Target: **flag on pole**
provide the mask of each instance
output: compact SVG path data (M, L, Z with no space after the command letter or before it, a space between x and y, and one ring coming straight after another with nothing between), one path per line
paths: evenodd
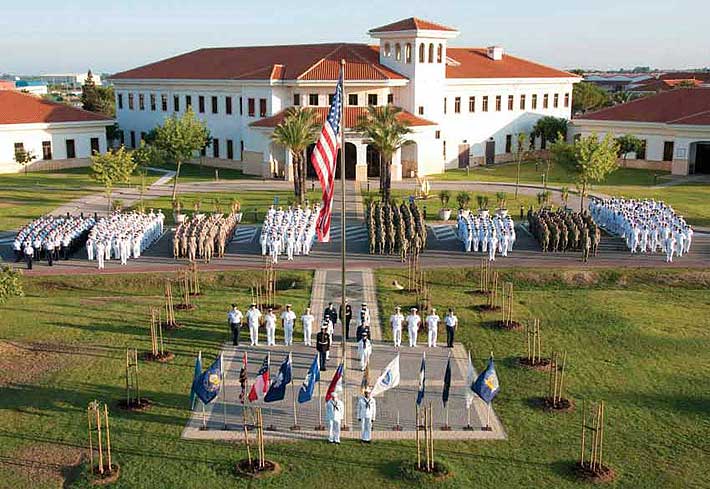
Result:
M222 385L223 372L222 367L222 356L220 355L207 370L201 373L193 387L195 394L204 404L208 404L218 396Z
M417 405L420 406L424 398L425 392L425 379L426 375L425 358L425 353L423 353L422 358L419 375L419 385L416 402Z
M268 352L257 374L256 380L250 390L248 397L249 401L253 402L260 398L262 398L268 390L269 384L269 373L270 355Z
M190 395L190 409L194 409L195 402L196 398L196 387L200 377L202 373L202 367L201 350L196 359L195 364L193 378Z
M342 392L342 383L343 371L344 367L342 362L338 367L331 381L327 390L325 400L328 401L332 398L332 394L335 392Z
M248 372L248 367L247 352L243 353L242 365L239 376L239 381L241 390L240 391L239 399L242 404L244 404L246 400L247 394Z
M323 204L316 222L316 230L319 242L330 242L330 227L332 212L332 202L334 194L334 185L338 151L340 144L340 137L343 107L343 71L341 67L338 80L328 114L311 156L311 162L318 176L322 189L322 198Z
M398 354L385 368L382 373L376 381L371 393L372 398L390 389L398 386L400 381L400 355Z
M499 381L495 369L493 359L494 358L490 357L486 368L478 377L475 381L472 387L473 391L482 399L487 403L490 403L495 397L499 391Z
M472 362L470 352L468 354L468 364L466 378L465 397L466 409L470 409L475 396L475 392L473 390L473 385L476 378L475 374L475 370Z
M291 353L289 353L280 366L279 371L276 377L272 382L264 398L264 402L272 402L282 400L284 399L287 385L292 382L292 368Z
M304 403L310 401L312 398L316 384L320 379L319 356L317 353L299 390L298 397L298 403Z
M451 358L449 355L447 362L444 378L444 381L442 395L442 402L445 408L449 400L449 398L451 383L452 372L451 367Z

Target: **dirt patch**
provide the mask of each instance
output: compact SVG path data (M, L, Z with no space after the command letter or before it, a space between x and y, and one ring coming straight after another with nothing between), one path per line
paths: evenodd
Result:
M591 271L578 271L566 271L562 273L563 280L566 284L580 286L588 286L597 284L599 280L599 274L595 272Z
M515 320L510 321L506 321L500 320L494 323L494 327L498 329L509 331L514 331L523 329L523 325Z
M8 464L11 471L15 472L30 483L29 487L52 484L62 488L68 480L72 480L77 467L81 464L83 450L79 448L47 443L35 443L19 450Z
M609 483L615 480L617 476L616 472L610 467L603 465L597 468L593 469L586 464L583 466L576 462L574 469L575 474L580 480L597 484L604 483Z
M152 401L143 397L138 400L132 399L129 405L126 399L122 399L117 402L118 407L123 410L135 412L142 412L148 410L152 405Z
M264 468L258 468L256 459L252 459L251 462L247 459L242 459L235 466L235 471L237 475L249 478L261 479L275 476L281 473L282 470L279 464L273 461L267 460L264 461Z
M177 310L187 311L196 309L196 305L191 303L190 304L180 303L179 304L175 304L174 308Z
M541 398L541 404L544 410L548 412L573 412L575 409L575 404L572 399L562 398L558 399L556 403L551 400L553 399L549 397Z
M144 352L142 355L142 359L146 361L153 361L161 363L166 363L171 361L175 358L175 354L171 352L164 352L163 354L157 353L159 354L155 355L151 352Z
M499 311L500 307L495 305L491 306L487 304L483 304L479 305L474 305L473 309L479 312L492 312Z
M164 322L160 324L162 325L161 326L165 331L176 330L181 328L184 326L180 323L176 322L172 322L168 323L169 322Z
M69 355L64 355L59 345L52 345L40 343L28 343L0 341L0 387L12 384L27 384L35 382L51 372L56 372L69 362Z
M551 360L547 358L536 359L535 363L532 363L529 358L525 357L518 357L517 362L517 366L525 368L544 372L548 372L550 368Z
M111 484L117 481L120 475L120 466L117 464L112 464L110 468L106 465L103 474L99 473L98 468L94 469L93 474L92 485L106 485Z

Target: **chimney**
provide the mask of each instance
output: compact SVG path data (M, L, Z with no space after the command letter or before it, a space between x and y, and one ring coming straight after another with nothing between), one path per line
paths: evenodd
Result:
M502 60L503 54L503 47L499 46L491 46L487 48L487 54L490 59L495 61L499 61Z

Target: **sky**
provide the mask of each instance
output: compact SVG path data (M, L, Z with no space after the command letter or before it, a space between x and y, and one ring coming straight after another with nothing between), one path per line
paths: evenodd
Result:
M504 0L482 2L475 0L389 0L385 2L264 0L260 1L228 0L117 0L112 2L91 0L34 0L30 2L7 1L0 10L0 73L31 74L92 71L114 73L202 47L308 43L315 42L372 42L367 34L368 29L413 16L458 28L460 36L449 43L453 46L475 46L502 45L507 52L559 68L617 69L621 67L648 66L667 69L710 66L709 0L598 0L594 1Z

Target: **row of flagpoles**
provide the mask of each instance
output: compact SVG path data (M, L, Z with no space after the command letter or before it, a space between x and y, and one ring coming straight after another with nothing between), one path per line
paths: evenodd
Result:
M239 380L241 388L239 399L242 404L262 400L266 403L280 401L285 398L287 386L292 383L293 377L292 354L288 353L279 367L278 374L274 379L270 379L270 353L267 353L258 371L255 381L249 389L247 372L248 364L247 353L244 351ZM224 399L226 377L224 369L223 356L220 354L210 367L203 371L201 352L196 359L190 398L191 409L194 409L196 398L202 402L203 425L206 429L205 406L215 400L222 390L223 407L226 426L226 403ZM491 403L500 390L499 380L496 373L492 353L485 370L477 376L469 352L466 378L465 401L468 414L476 395L488 405L488 412L486 425L490 430L490 415ZM316 354L299 389L298 394L293 394L294 426L298 426L296 403L303 404L312 400L316 386L320 384L320 371L318 354ZM374 397L398 386L400 382L400 355L398 354L383 370L371 389L371 396ZM448 426L448 406L450 394L452 373L451 356L449 356L444 374L442 402L446 412L446 426ZM334 393L343 391L343 366L342 362L336 370L326 392L325 401L329 401ZM423 352L419 373L419 382L416 400L418 408L424 400L426 388L426 354Z

